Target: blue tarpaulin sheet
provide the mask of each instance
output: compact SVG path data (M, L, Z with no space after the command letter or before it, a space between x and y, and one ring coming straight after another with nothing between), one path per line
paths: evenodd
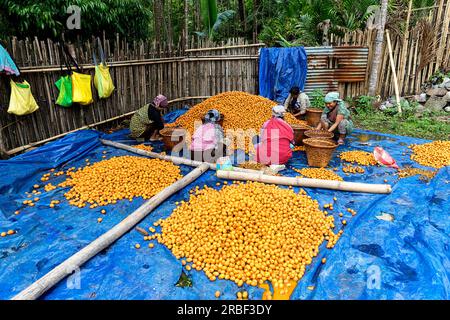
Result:
M395 170L379 166L367 167L365 175L357 174L345 175L342 171L343 163L335 156L331 164L345 180L380 184L386 179L393 187L393 192L387 195L341 192L330 190L306 188L307 193L322 205L332 202L333 196L338 198L331 212L337 220L348 219L343 234L333 249L322 248L290 297L297 299L450 299L450 281L449 239L450 229L450 203L448 196L450 189L450 167L442 168L430 182L422 181L416 176L398 180ZM27 199L25 193L32 190L34 184L42 184L40 177L52 168L59 170L83 166L87 157L92 162L101 161L105 150L107 158L133 153L101 145L99 137L129 144L137 144L128 138L128 130L107 134L86 130L70 134L59 140L0 163L0 231L16 230L17 234L0 238L0 299L9 299L122 220L144 202L140 197L131 201L125 200L106 207L107 215L100 215L101 208L91 209L70 206L63 196L68 188L59 188L50 192L43 192L35 207L23 206L22 202ZM184 268L166 247L158 243L151 249L144 243L142 235L133 229L109 247L90 260L72 275L58 284L41 298L49 300L58 299L214 299L215 290L222 291L222 299L235 299L238 287L229 280L210 281L202 271L185 271L192 281L192 288L175 286ZM424 140L355 130L345 146L339 147L336 153L352 149L370 151L376 146L381 146L395 158L400 166L411 165L421 167L409 159L409 144L427 142ZM214 172L208 171L197 180L169 198L137 225L147 229L158 219L168 217L175 207L175 201L188 200L191 187L207 185L218 189ZM306 167L305 152L295 152L283 175L297 176L292 169ZM244 285L251 299L261 299L264 290ZM59 176L48 181L55 185L66 178ZM50 200L62 200L54 209L49 208ZM153 144L155 151L162 151L162 144L158 142ZM393 220L378 219L384 214L392 215ZM357 215L352 217L347 208L356 209ZM184 175L193 168L181 166ZM103 223L96 223L99 216L103 216ZM135 243L141 243L141 249L135 249ZM323 256L328 260L325 264L320 263ZM340 223L336 223L337 230L342 227ZM19 216L13 213L20 209ZM344 218L337 216L342 211Z
M291 48L262 48L260 52L259 77L259 95L277 102L283 104L289 94L289 90L296 85L303 91L307 74L307 55L304 47L293 47Z

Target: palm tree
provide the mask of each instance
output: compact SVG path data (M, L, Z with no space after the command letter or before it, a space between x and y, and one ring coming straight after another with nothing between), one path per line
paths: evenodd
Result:
M384 32L387 14L388 0L381 0L381 8L380 12L381 20L380 24L378 27L377 35L376 37L372 64L371 69L371 73L369 79L368 91L368 95L373 96L376 94L378 78L379 67L381 63L383 42L384 38Z

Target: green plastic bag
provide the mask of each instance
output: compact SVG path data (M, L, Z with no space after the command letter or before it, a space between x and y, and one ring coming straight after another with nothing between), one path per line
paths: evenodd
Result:
M56 103L57 104L63 107L69 107L73 104L72 97L72 83L70 75L65 75L67 76L62 76L55 84L59 91L59 94Z

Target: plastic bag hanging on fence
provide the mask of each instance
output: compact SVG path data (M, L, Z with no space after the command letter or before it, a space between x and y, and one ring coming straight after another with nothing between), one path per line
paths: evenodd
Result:
M63 60L67 70L67 74L60 77L55 83L55 84L59 91L59 95L55 103L63 107L70 107L72 104L72 89L71 70L70 66L61 48L62 44L59 44L59 48L61 63L60 62L61 67L61 71L64 75L63 64Z
M59 91L59 94L55 104L57 104L63 107L70 107L72 104L72 80L70 75L65 75L67 76L62 76L60 79L55 82L55 84Z
M78 103L82 105L87 105L92 103L93 101L91 85L91 75L80 73L83 71L79 67L75 60L64 45L64 51L66 55L71 61L76 68L77 72L72 72L71 76L72 88L72 103Z
M32 94L30 85L26 80L21 83L17 83L11 80L10 82L11 86L11 94L10 98L9 107L7 111L8 113L13 114L20 116L29 114L34 112L39 109L39 107L36 102Z
M94 84L98 92L99 98L107 98L111 95L115 88L109 71L109 68L106 63L102 46L100 41L98 38L98 47L99 47L101 63L97 65L97 61L95 53L93 53L93 58L95 66Z
M79 73L77 72L73 72L71 77L72 83L72 100L74 103L78 103L82 105L87 105L93 103L91 84L91 75Z

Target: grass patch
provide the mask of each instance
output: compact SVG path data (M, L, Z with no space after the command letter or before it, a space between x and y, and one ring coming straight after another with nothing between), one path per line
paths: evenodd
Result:
M403 113L401 115L397 114L396 108L392 108L385 111L380 111L373 108L372 105L373 98L365 96L361 96L353 101L352 112L352 118L357 128L387 133L433 140L450 140L450 116L447 112L437 113L428 113L426 112L419 116L416 116L416 111L417 102L402 106Z
M450 117L443 115L428 115L420 118L399 116L397 115L391 116L379 111L374 111L370 113L361 113L352 115L356 127L363 129L399 135L435 140L450 140Z

